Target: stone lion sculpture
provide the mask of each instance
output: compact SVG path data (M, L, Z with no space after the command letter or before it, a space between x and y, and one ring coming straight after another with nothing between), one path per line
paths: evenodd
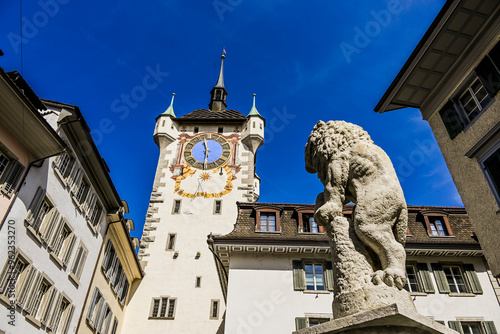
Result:
M373 268L372 281L376 286L383 282L388 286L402 289L406 283L405 266L405 252L404 248L407 226L407 209L403 192L390 158L379 146L375 145L366 131L356 125L342 121L318 121L309 137L305 150L306 170L310 173L316 173L324 186L324 192L318 195L314 216L317 223L324 226L335 223L335 220L342 216L343 206L350 202L355 203L352 219L355 233L362 243L374 252L379 263Z

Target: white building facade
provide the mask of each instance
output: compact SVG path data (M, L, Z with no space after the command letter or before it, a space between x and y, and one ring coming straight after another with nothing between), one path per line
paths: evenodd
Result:
M0 232L0 244L7 245L13 230L16 238L7 252L0 252L0 305L10 316L0 316L0 329L7 333L74 333L86 298L107 225L106 214L122 212L122 203L109 177L107 169L94 144L82 115L77 107L50 101L43 101L47 108L42 114L67 145L66 149L56 156L38 162L32 165L6 218L5 223Z
M146 332L151 333L169 332L174 333L222 333L225 314L225 301L214 258L207 244L207 235L212 234L225 234L231 231L237 216L237 201L254 201L258 200L259 180L255 173L255 157L258 147L263 143L265 121L254 106L247 117L235 110L229 110L226 106L227 91L224 86L222 63L217 84L212 90L209 109L198 109L181 117L176 117L173 108L173 97L171 106L156 119L154 138L160 150L159 159L144 230L140 245L139 256L145 272L142 282L134 292L126 312L122 333Z

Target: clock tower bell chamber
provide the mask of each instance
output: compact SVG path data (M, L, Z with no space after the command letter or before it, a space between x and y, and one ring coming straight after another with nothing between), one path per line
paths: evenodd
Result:
M156 124L153 137L159 148L159 157L151 196L139 249L139 257L146 275L134 291L124 320L123 333L224 333L225 303L214 257L207 243L207 235L226 234L232 230L237 217L237 202L255 202L259 198L260 180L255 172L256 150L263 144L265 120L259 113L255 105L255 94L250 112L245 116L237 110L227 109L226 99L228 94L224 85L224 56L222 56L220 71L216 85L211 91L211 99L207 109L198 109L177 118L174 111L174 93L169 107L156 118Z

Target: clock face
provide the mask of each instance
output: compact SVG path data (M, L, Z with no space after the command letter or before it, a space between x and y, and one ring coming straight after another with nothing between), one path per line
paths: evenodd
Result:
M187 143L184 150L184 158L188 164L195 168L200 169L209 170L217 168L225 164L231 155L231 147L227 140L224 137L214 133L205 133L196 136Z

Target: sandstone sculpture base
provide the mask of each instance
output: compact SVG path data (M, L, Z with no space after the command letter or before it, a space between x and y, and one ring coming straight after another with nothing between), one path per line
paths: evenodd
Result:
M390 305L367 311L358 313L338 319L334 320L312 327L296 331L294 334L335 334L339 333L346 334L401 334L405 333L418 334L436 334L440 333L451 334L457 334L457 332L428 318L408 309L406 306L400 307L397 304Z

